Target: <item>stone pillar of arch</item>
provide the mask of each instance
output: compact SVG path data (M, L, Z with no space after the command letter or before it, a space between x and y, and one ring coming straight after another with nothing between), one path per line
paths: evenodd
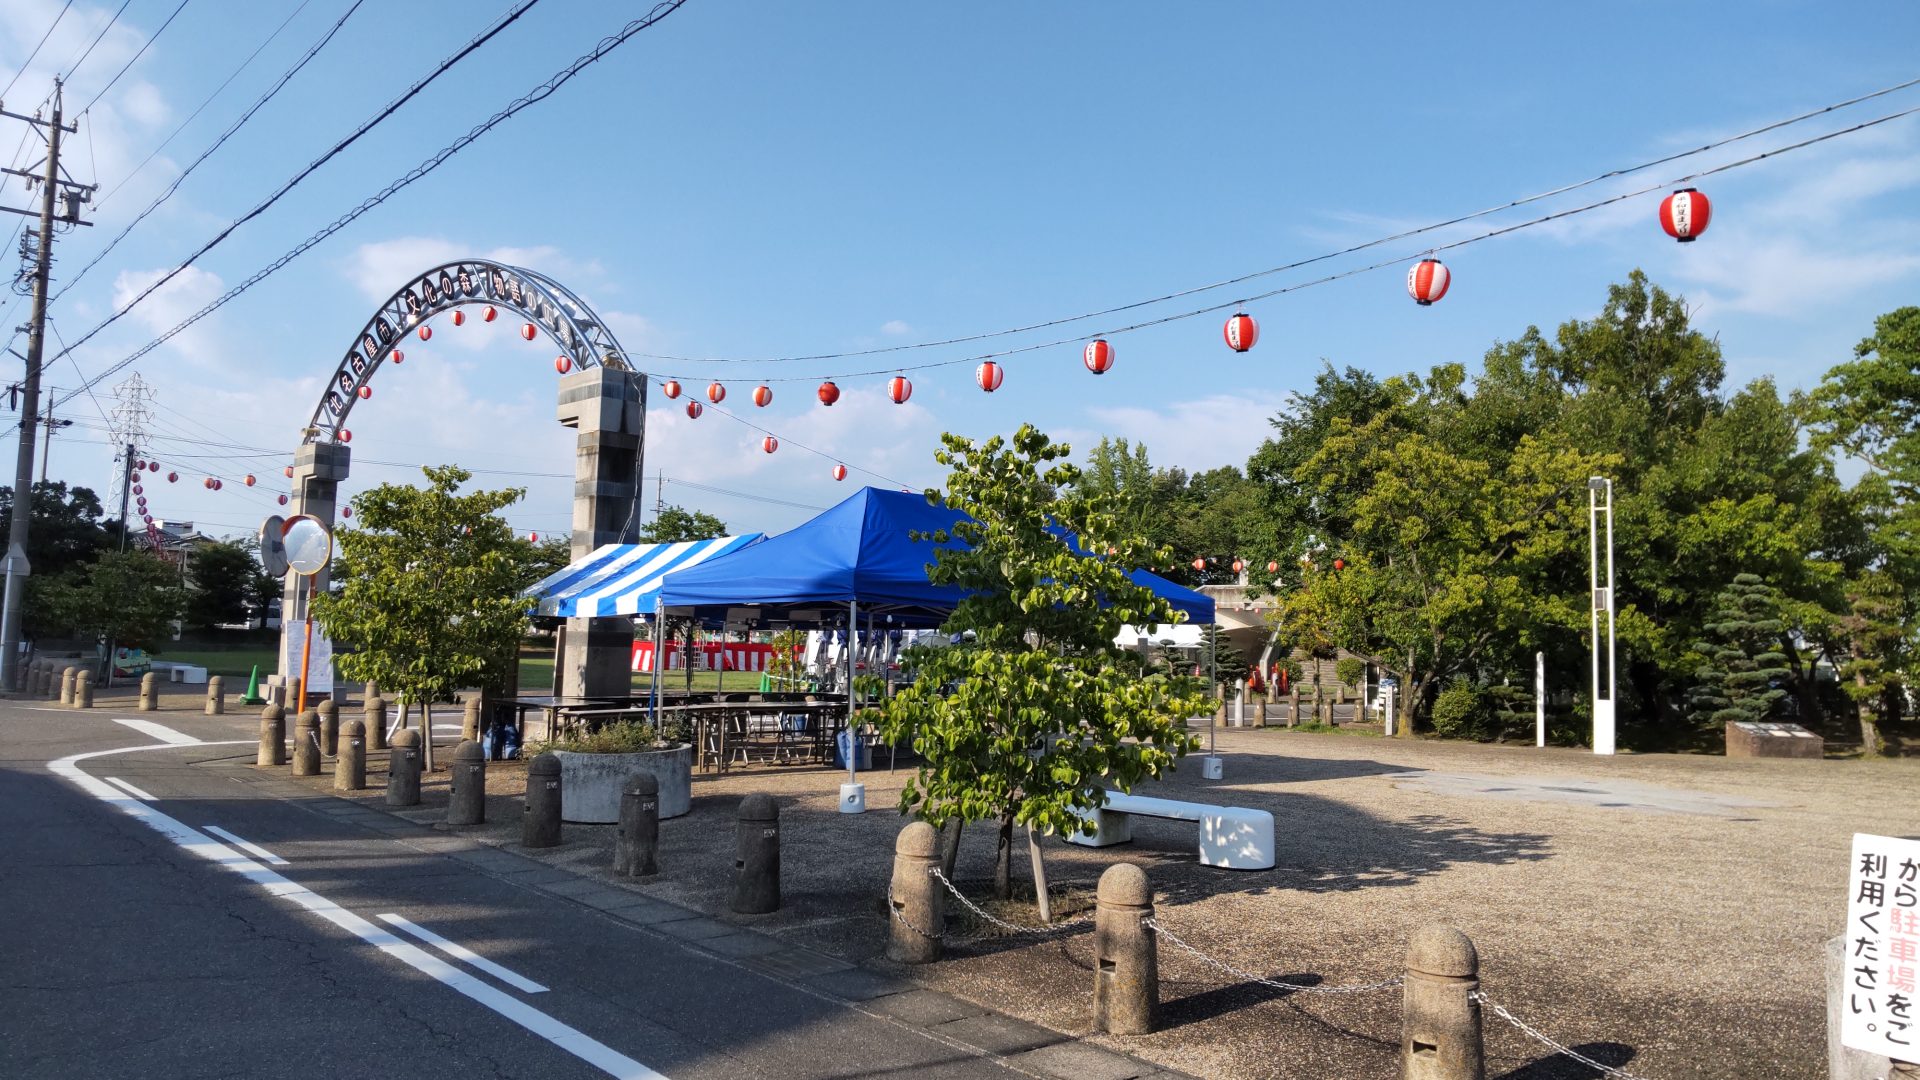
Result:
M556 417L576 432L575 476L571 545L571 557L576 561L606 543L635 543L638 536L647 384L645 374L596 366L561 377ZM560 688L563 696L627 696L630 691L634 621L624 618L568 619L560 663Z
M315 517L331 531L336 521L339 484L349 476L351 453L347 445L335 442L306 442L296 449L291 480L292 494L286 516L303 514ZM286 641L294 619L305 614L302 605L308 582L296 574L288 574L283 585L282 611L281 658L288 656ZM310 582L317 591L327 589L330 571L324 569ZM298 677L297 666L292 671L284 670L280 674L290 682ZM292 654L297 665L298 651Z

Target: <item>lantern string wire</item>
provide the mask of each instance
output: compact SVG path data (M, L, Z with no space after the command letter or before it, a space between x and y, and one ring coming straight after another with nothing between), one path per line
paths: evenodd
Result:
M1126 312L1294 270L1500 213L1720 148L1920 84L1919 77L1678 152L1625 167L1613 169L1585 179L1469 213L1362 242L1353 246L1230 278L1108 308L1005 329L940 339L838 352L754 358L696 357L651 353L634 353L641 358L679 363L727 364L780 363L854 358L949 346L1021 334ZM1245 297L1239 303L1258 298Z

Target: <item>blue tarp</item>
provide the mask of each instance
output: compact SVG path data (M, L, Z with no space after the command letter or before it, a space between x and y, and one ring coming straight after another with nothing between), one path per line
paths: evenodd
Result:
M929 583L925 568L934 561L935 544L911 539L909 533L948 530L966 515L946 507L929 505L923 495L867 487L797 528L689 569L668 574L661 588L662 603L675 613L719 617L726 608L757 607L756 620L809 625L831 624L844 618L844 605L857 600L862 615L892 615L891 626L927 627L940 625L965 594L960 588ZM1130 577L1169 601L1194 622L1214 622L1214 600L1145 571L1134 571ZM944 546L964 547L958 540Z

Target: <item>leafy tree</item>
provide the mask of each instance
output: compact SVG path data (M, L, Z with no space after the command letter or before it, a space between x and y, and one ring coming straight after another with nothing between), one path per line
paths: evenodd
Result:
M1848 590L1850 611L1838 621L1849 650L1839 667L1843 689L1860 710L1860 724L1863 752L1869 757L1879 755L1883 749L1881 727L1900 718L1912 662L1912 603L1887 573L1865 573Z
M1203 672L1211 666L1215 674L1216 691L1244 682L1251 667L1251 662L1215 624L1207 624L1201 627L1202 639L1199 657Z
M372 679L412 701L430 703L465 687L497 688L509 685L528 618L528 603L517 593L533 579L536 549L516 536L499 511L523 498L523 489L459 491L472 476L467 470L446 466L424 468L426 487L383 484L354 497L355 526L337 532L336 591L313 598L313 615L344 649L336 658L343 675L356 680Z
M110 640L126 646L150 647L171 637L173 622L181 617L188 595L180 580L178 570L171 564L145 551L107 552L91 564L42 581L39 597L46 607L49 626L65 629L84 639Z
M212 631L220 624L236 623L246 620L249 601L257 596L257 581L264 575L252 551L240 543L231 541L204 545L191 552L188 558L188 574L193 587L186 606L186 622L207 631Z
M1771 717L1788 692L1780 687L1789 674L1779 644L1786 623L1781 619L1779 593L1754 574L1740 574L1716 599L1711 620L1704 625L1704 637L1692 646L1697 657L1696 684L1689 701L1690 713L1700 730L1716 730L1728 723L1762 721Z
M676 505L668 505L661 508L653 520L643 524L638 531L639 543L668 543L710 539L728 535L728 526L724 521L703 511L690 511Z
M930 582L960 586L969 593L943 627L950 633L973 632L972 642L910 651L915 681L884 704L883 732L890 741L908 740L924 762L904 788L899 806L940 826L950 819L998 821L995 894L1010 896L1010 859L1016 823L1052 832L1082 831L1081 812L1103 805L1105 782L1124 791L1143 778L1158 775L1195 745L1184 720L1208 707L1204 689L1186 678L1136 674L1113 641L1123 624L1153 625L1180 621L1171 605L1129 579L1127 569L1167 558L1122 524L1111 496L1088 494L1077 485L1082 473L1066 459L1071 449L1024 424L1009 441L997 436L980 443L947 433L935 460L951 468L945 492L930 490L927 497L972 515L952 530L967 549L941 548L927 571ZM1108 557L1081 557L1069 545L1070 534L1090 551L1112 551Z
M117 534L101 522L102 504L92 489L81 487L69 488L63 481L38 482L33 485L32 507L27 552L33 575L53 576L90 562L108 547ZM11 486L0 486L0 536L10 529L13 506L13 492Z

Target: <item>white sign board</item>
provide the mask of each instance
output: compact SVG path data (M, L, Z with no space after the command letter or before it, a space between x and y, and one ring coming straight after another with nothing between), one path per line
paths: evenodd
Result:
M333 690L333 672L332 649L330 639L316 627L312 639L307 681L308 694L324 693L331 694ZM288 673L288 687L297 689L306 632L305 621L292 619L282 637L285 653L281 659L280 670Z
M1920 1061L1920 1033L1916 1033L1915 1000L1920 994L1916 976L1920 971L1920 841L1855 833L1848 887L1841 1011L1843 1044L1850 1048L1903 1061Z

